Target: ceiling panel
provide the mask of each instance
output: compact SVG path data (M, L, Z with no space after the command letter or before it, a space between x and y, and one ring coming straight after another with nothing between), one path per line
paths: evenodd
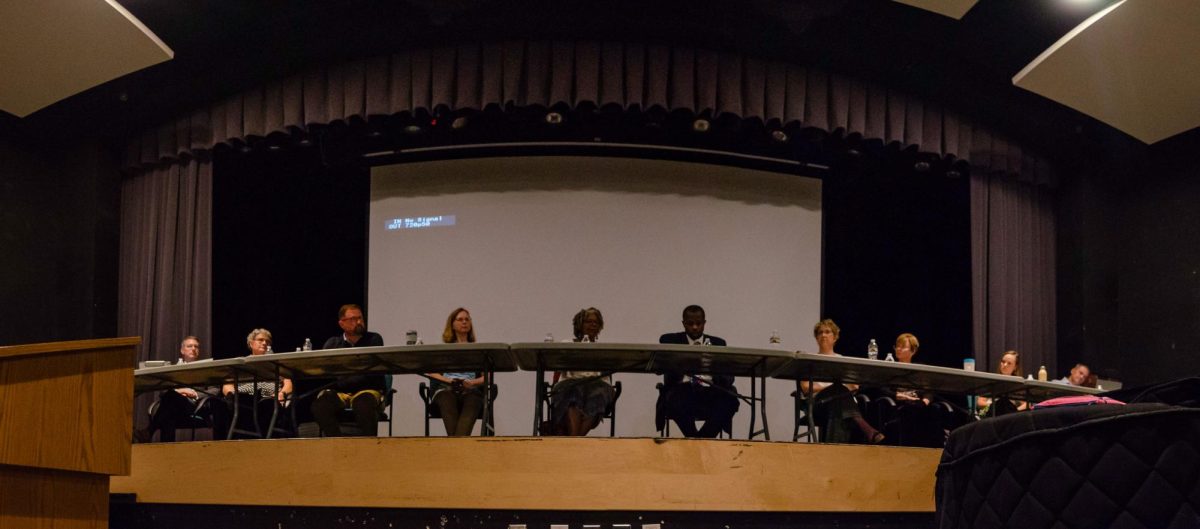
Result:
M1192 0L1137 0L1117 3L1091 17L1044 52L1014 77L1013 84L1089 115L1147 143L1153 143L1200 126L1200 51L1200 2Z
M0 84L0 110L23 117L57 101L116 78L172 58L173 52L135 18L113 0L0 1L0 72L4 72L4 79Z
M894 1L940 14L955 19L961 19L977 2L977 0L896 0Z

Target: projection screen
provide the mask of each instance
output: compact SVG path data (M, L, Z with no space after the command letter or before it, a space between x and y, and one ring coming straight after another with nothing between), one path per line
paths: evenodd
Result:
M390 345L403 344L407 330L416 330L424 343L439 343L447 317L457 306L469 309L480 342L542 341L548 333L558 342L572 337L571 318L580 308L599 307L606 321L600 342L656 343L662 333L682 331L681 310L692 303L705 307L708 332L736 346L766 347L773 330L780 333L785 349L815 351L811 328L820 317L821 253L821 181L815 178L717 165L645 159L570 156L544 157L525 156L395 164L372 168L369 236L367 322ZM530 435L533 426L534 374L522 372L497 374L496 424L498 435ZM618 436L653 436L657 376L618 373L624 389L616 410ZM421 376L395 376L394 435L423 435L423 412L417 389ZM771 380L768 386L769 421L774 440L791 440L793 383ZM746 438L750 411L744 403L734 419L734 438ZM444 427L436 419L431 425L432 435L444 435ZM749 395L749 380L738 379L737 389ZM602 424L591 435L608 435L608 424Z

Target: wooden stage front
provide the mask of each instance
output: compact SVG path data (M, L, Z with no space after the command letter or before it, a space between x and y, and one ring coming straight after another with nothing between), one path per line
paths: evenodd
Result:
M131 475L111 478L112 493L135 495L137 504L217 505L407 509L461 509L511 511L598 511L796 513L932 513L934 509L934 475L941 451L932 449L726 440L494 437L495 438L361 438L231 441L133 445Z

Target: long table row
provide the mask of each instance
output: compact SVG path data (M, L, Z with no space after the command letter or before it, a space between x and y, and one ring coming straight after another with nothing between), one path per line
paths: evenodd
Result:
M281 353L144 368L135 371L135 391L142 392L179 387L210 387L233 381L337 377L347 375L377 373L406 374L483 371L490 387L493 372L536 371L539 388L547 371L599 371L605 373L661 373L669 371L689 373L731 375L751 378L751 394L741 396L751 407L750 439L760 434L770 440L765 414L766 378L839 382L994 397L1009 396L1023 400L1038 401L1060 396L1099 393L1096 389L951 368L770 349L660 344L580 343L535 342L531 343L488 343L369 347ZM544 401L538 396L535 405L534 435L540 435ZM762 429L756 429L757 418L762 420Z

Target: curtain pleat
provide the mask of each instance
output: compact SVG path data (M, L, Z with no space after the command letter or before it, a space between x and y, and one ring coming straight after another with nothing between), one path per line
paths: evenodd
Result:
M265 137L264 116L265 112L264 105L264 96L262 88L245 92L242 98L242 129L234 136L247 138L254 137Z
M748 58L743 61L743 85L742 90L744 102L741 114L742 118L756 118L766 121L765 111L766 81L766 65L762 60L754 58Z
M411 110L421 109L432 110L432 53L426 50L412 52L410 56L411 93L411 100L407 107Z
M525 70L521 84L525 88L516 102L520 105L536 105L549 106L549 94L552 72L550 68L550 47L548 43L538 42L527 45Z
M549 95L546 102L547 107L559 104L573 104L573 86L575 70L573 48L569 43L561 42L555 42L551 47L550 82Z
M787 99L787 65L779 62L770 62L767 67L766 80L763 87L766 99L765 115L777 124L781 124L785 122Z
M729 53L720 53L718 57L718 69L717 73L718 87L716 114L727 114L742 115L741 55Z
M627 70L625 63L625 49L620 43L607 42L601 44L599 71L600 84L597 104L602 106L614 104L620 107L625 107L627 101L623 75L620 73Z
M797 66L789 66L787 70L786 103L786 113L781 120L785 123L799 122L805 126L809 125L805 119L806 114L807 90L807 70Z
M481 109L485 103L480 96L483 92L480 81L480 49L475 46L462 46L457 49L455 79L456 88L452 108Z
M454 99L456 80L456 50L452 48L438 48L430 55L428 92L429 96L429 102L423 105L430 109L447 109L454 108Z
M829 118L828 76L825 72L817 70L808 70L806 89L806 116L803 122L807 126L825 130L831 130Z
M669 88L669 109L673 111L679 109L693 109L697 103L695 85L696 63L694 50L687 48L677 48L673 50L670 74L668 78Z
M848 132L861 134L866 136L867 126L867 116L869 108L868 103L868 96L866 88L863 83L855 79L851 79L849 83L846 99L848 102L848 113L847 128Z
M834 131L842 129L850 133L850 98L851 92L849 80L843 76L833 74L830 78L830 119L831 117L830 130Z

